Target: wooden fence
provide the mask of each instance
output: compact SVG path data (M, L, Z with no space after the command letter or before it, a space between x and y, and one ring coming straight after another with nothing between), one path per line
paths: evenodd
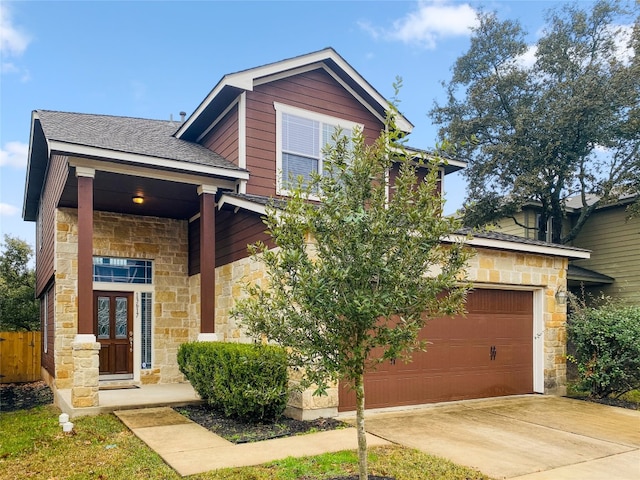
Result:
M12 383L36 381L41 379L41 372L40 368L41 358L41 332L0 332L0 383Z

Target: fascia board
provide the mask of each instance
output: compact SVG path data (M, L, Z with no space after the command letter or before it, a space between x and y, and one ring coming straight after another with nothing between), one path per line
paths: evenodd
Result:
M50 141L50 152L57 151L66 154L123 161L150 167L160 167L175 170L185 171L191 173L217 176L226 178L249 180L249 173L245 170L229 170L224 168L191 163L168 159L111 150L56 141Z
M473 237L470 239L460 235L452 235L441 238L444 243L463 243L475 247L479 247L495 249L506 250L545 255L564 257L571 259L589 259L591 253L589 250L570 248L572 249L551 246L526 244L526 243L511 242L502 240Z
M266 215L266 206L244 199L238 198L223 194L220 198L217 204L220 210L226 204L263 215Z
M103 160L94 160L85 158L73 157L69 157L69 166L74 167L92 168L96 171L127 175L133 175L138 177L197 185L208 185L233 190L236 182L232 179L225 180L219 179L211 179L209 176L205 177L195 174L184 173L158 169L135 165L108 162Z

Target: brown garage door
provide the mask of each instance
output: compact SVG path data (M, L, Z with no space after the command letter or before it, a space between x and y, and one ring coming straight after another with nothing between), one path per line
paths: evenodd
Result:
M365 376L365 398L366 408L413 405L445 401L529 393L533 392L533 292L477 289L469 294L466 308L469 313L465 316L431 320L421 334L421 338L430 341L426 352L417 352L409 364L399 361L394 364L386 362L375 371ZM355 394L341 383L339 395L339 411L355 410Z

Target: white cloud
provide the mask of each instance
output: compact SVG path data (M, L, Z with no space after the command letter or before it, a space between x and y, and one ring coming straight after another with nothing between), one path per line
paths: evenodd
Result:
M24 32L18 27L13 24L10 10L6 4L0 3L0 53L3 57L14 56L14 57L22 55L31 41L30 36Z
M8 204L4 203L0 203L0 216L12 216L16 215L20 212L19 211L18 207Z
M21 142L14 141L10 142L7 142L0 151L0 167L9 166L17 168L26 168L28 153L28 145Z
M516 62L522 67L527 68L527 69L533 67L536 61L537 45L530 45L525 52L516 58Z
M468 3L454 3L449 0L420 0L417 5L417 9L394 21L391 28L376 27L367 22L359 22L359 26L374 38L385 38L389 40L400 41L406 44L415 44L428 49L435 49L438 41L446 37L461 36L469 36L471 32L470 28L478 24L477 13Z

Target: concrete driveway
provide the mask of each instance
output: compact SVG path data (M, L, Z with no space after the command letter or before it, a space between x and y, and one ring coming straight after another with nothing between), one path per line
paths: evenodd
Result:
M625 480L640 480L640 412L559 397L531 395L435 405L409 411L377 413L367 411L366 424L367 431L392 442L415 448L475 468L496 479L514 478L530 480L553 479L599 480L606 479Z

